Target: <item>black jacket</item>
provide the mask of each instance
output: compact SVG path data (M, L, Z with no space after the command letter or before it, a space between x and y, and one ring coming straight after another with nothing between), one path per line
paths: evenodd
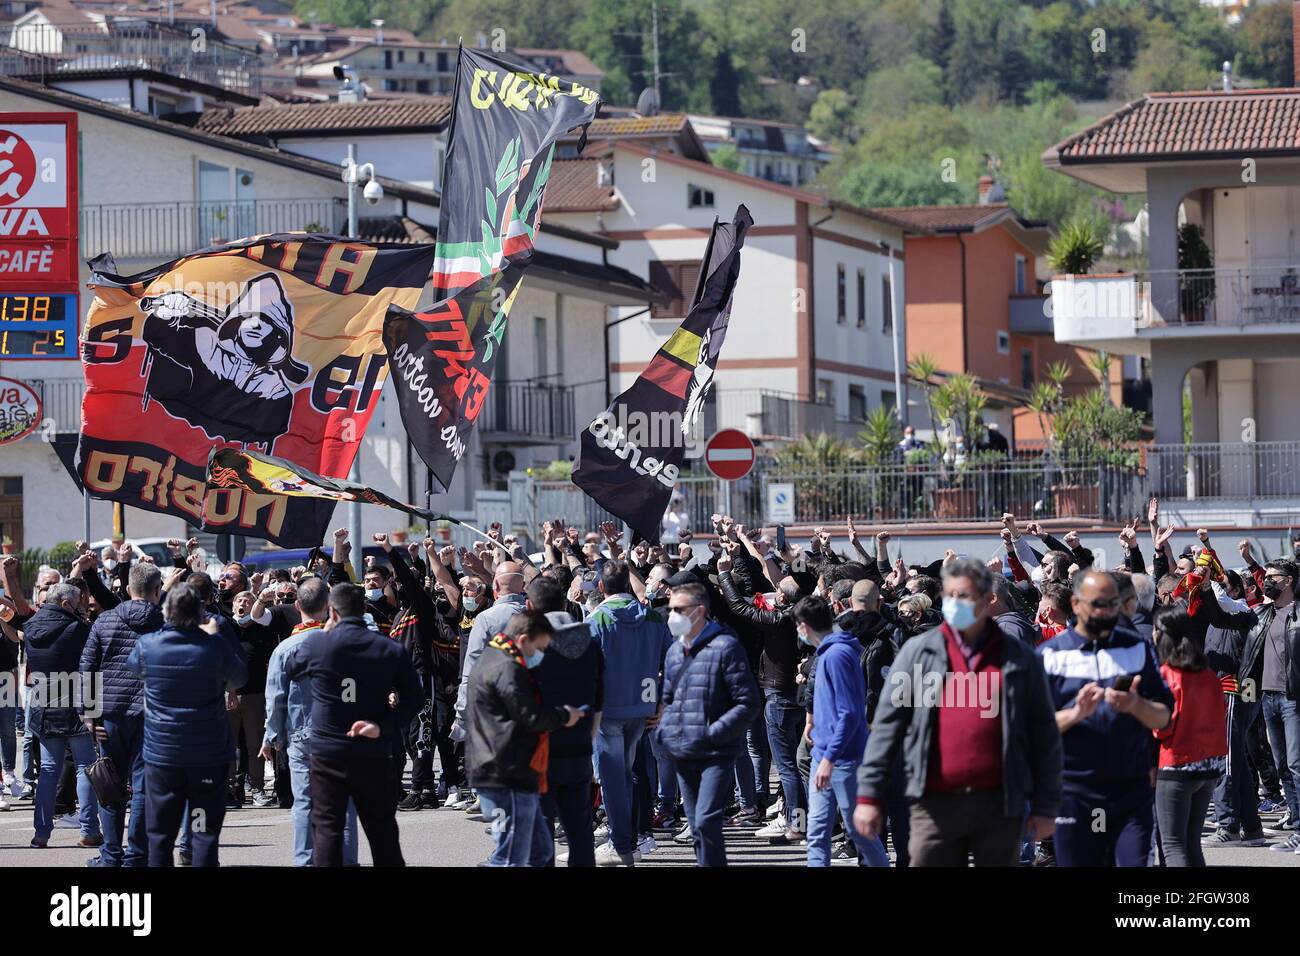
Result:
M1245 640L1238 678L1243 683L1249 678L1254 678L1257 692L1261 689L1259 685L1262 678L1263 662L1262 651L1275 614L1275 606L1271 603L1264 603L1253 610L1256 621ZM1290 605L1283 644L1284 662L1286 669L1286 696L1288 700L1300 700L1300 622L1297 618L1297 612L1300 608L1300 599ZM1211 595L1210 603L1215 603ZM1211 623L1219 623L1212 619Z
M752 641L761 646L759 673L759 685L763 688L771 688L785 694L794 695L797 687L795 677L800 659L796 631L790 607L782 607L775 610L761 610L745 599L737 587L730 572L724 572L718 576L718 584L730 613L741 621L739 633L743 642Z
M898 650L899 641L897 629L886 621L878 612L847 610L834 620L840 629L854 635L863 647L861 662L867 687L866 710L868 723L874 716L875 710L886 681L887 674Z
M538 773L530 766L542 733L557 730L565 725L569 717L563 706L540 703L534 678L529 671L503 650L489 645L484 650L469 678L467 702L467 736L465 744L465 762L470 786L536 792L539 788Z
M362 618L343 618L329 630L299 644L285 659L285 676L290 680L312 679L312 751L328 757L382 759L393 753L393 742L401 727L406 727L419 711L424 699L423 689L409 656L401 645L368 628ZM375 739L346 736L356 721L369 721L380 725L380 736ZM396 691L397 707L391 707L387 698Z
M88 732L82 723L77 708L78 686L62 675L78 675L81 656L90 631L89 625L81 618L68 612L61 605L46 603L24 624L23 631L27 654L29 674L38 682L36 703L31 708L30 720L33 733L39 737L64 737Z
M592 727L594 716L603 706L604 659L599 645L593 641L590 627L580 622L557 630L544 654L543 661L534 671L541 690L543 706L589 706L589 714L572 727L563 727L550 733L550 780L557 783L580 782L591 779ZM583 771L578 780L566 779L574 768ZM567 758L576 758L577 764L571 766Z

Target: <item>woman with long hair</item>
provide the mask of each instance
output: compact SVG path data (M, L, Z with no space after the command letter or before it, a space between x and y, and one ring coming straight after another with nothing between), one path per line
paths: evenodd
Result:
M1216 781L1224 771L1227 751L1226 710L1222 688L1214 670L1207 665L1203 644L1186 609L1173 605L1159 608L1154 615L1153 632L1162 675L1175 700L1171 720L1165 728L1154 732L1160 744L1155 802L1161 845L1166 867L1205 867L1201 844L1201 834Z

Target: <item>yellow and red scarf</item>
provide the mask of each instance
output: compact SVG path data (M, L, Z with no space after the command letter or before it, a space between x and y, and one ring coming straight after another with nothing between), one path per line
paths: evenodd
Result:
M1201 551L1196 560L1194 570L1180 580L1173 592L1175 598L1187 595L1188 601L1188 614L1195 617L1200 605L1201 586L1207 577L1226 585L1226 577L1223 567L1213 549L1207 547Z
M538 793L543 794L548 792L549 738L549 732L544 731L539 734L538 743L528 766L538 774ZM540 704L542 700L539 686L527 667L526 663L515 644L502 633L499 633L489 641L488 646L495 648L504 653L525 670L530 688L533 692L536 701Z

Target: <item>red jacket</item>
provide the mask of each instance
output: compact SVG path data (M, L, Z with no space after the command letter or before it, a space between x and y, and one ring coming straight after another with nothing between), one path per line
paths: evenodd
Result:
M1159 669L1174 698L1174 707L1171 722L1164 728L1154 732L1160 743L1159 768L1175 767L1213 757L1226 755L1228 750L1226 731L1226 706L1221 685L1212 667L1197 671L1183 670L1164 663Z

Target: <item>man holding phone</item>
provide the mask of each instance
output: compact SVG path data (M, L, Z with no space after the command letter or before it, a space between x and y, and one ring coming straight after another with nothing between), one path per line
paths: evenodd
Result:
M1174 700L1161 676L1152 645L1133 630L1118 629L1119 589L1111 573L1090 570L1077 577L1070 602L1077 623L1038 647L1057 709L1056 717L1064 748L1063 797L1054 837L1056 857L1060 866L1146 866L1152 841L1154 794L1152 773L1157 762L1151 733L1168 725Z

